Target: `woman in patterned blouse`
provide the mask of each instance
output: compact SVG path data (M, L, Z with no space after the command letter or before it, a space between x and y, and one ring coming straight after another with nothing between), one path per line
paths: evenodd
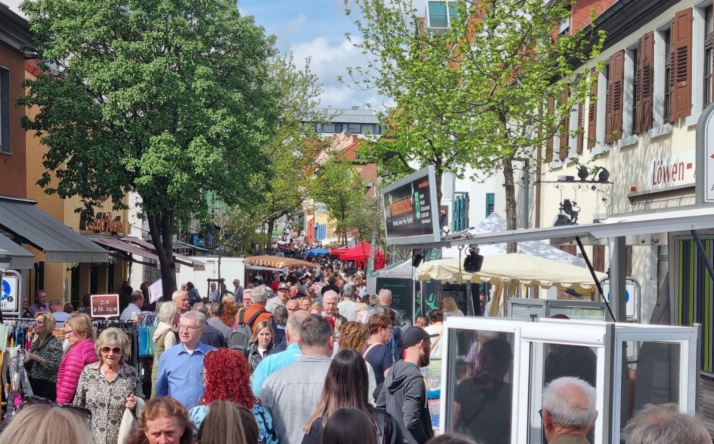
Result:
M25 365L28 372L30 384L35 395L54 401L56 400L56 386L59 366L62 359L63 350L61 341L52 334L56 324L54 317L50 313L42 312L36 314L34 330L36 336L33 340L32 346L26 356L27 363Z
M127 335L121 330L117 328L109 328L102 332L96 342L95 347L100 361L85 366L80 377L74 404L89 409L92 413L92 427L96 444L117 444L119 429L125 408L134 411L137 403L136 397L144 398L141 382L135 369L124 362L130 354L130 341Z

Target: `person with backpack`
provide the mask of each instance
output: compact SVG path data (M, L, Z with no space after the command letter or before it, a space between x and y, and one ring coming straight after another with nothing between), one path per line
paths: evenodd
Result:
M268 290L264 285L260 285L252 289L252 302L250 306L240 310L237 316L235 327L228 345L232 349L242 351L250 344L250 340L257 325L262 322L267 322L275 332L278 329L272 313L268 312L265 307L268 296Z

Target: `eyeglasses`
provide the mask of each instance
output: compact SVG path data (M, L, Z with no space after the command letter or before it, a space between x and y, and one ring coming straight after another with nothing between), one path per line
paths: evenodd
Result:
M122 350L120 347L115 347L111 348L111 347L106 346L101 348L101 352L107 354L111 351L112 352L115 354L121 354Z
M60 408L68 410L78 415L86 421L87 425L91 427L91 422L92 414L90 410L70 404L59 404L47 399L34 395L28 395L23 398L23 406L34 405L49 405Z
M196 326L190 326L180 325L179 328L180 331L195 331L200 327Z

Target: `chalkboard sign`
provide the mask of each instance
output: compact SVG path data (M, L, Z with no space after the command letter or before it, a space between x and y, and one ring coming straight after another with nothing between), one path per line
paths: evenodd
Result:
M110 295L91 295L91 317L120 317L119 304L119 294L112 294Z
M386 289L392 291L392 308L400 312L401 318L410 320L413 325L414 317L414 287L412 279L390 278L383 278L377 277L377 290Z
M434 279L421 282L421 292L420 303L417 307L417 315L428 315L430 311L434 310L439 308L440 297L439 297L441 290L441 281Z

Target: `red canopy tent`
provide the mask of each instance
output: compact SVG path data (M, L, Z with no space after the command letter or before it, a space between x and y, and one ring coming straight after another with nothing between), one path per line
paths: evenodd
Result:
M336 256L340 257L344 254L350 251L351 249L345 246L342 247L334 248L330 250L330 255L332 256Z
M367 262L369 258L371 247L369 243L365 241L363 241L347 252L340 255L340 259L344 261L349 260L355 261L358 265ZM383 268L385 263L384 258L384 252L375 249L374 260L374 269L377 270Z

